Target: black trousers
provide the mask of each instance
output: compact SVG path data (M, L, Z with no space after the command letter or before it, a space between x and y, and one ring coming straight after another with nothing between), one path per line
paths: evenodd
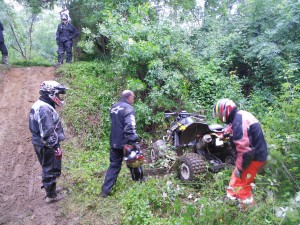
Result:
M111 191L116 182L122 166L123 157L124 157L123 153L123 149L115 149L111 148L110 151L110 164L108 170L107 170L104 182L102 186L102 192L108 195ZM135 181L143 181L144 178L143 173L142 167L134 168L128 167L130 170L132 178Z
M4 42L0 42L0 50L2 54L2 56L8 56L8 51Z
M73 42L69 40L70 41L60 42L58 44L58 62L62 64L64 60L64 53L66 53L66 61L67 63L71 63L72 61L72 48Z
M48 148L42 146L34 145L34 148L39 161L42 167L42 180L43 186L41 187L45 188L47 196L52 198L56 197L57 193L56 192L56 180L61 174L61 160L55 158L53 149Z

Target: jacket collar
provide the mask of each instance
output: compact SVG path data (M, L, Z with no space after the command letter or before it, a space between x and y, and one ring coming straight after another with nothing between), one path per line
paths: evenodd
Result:
M40 100L50 105L55 109L55 105L56 106L54 102L48 97L44 96L40 96L39 99Z
M234 118L238 111L238 108L233 109L232 111L229 115L227 123L228 124L233 123L231 122L235 119Z

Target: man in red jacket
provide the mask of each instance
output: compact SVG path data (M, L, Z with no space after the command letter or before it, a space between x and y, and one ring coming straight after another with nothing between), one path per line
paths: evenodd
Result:
M235 103L229 99L220 99L215 105L213 111L214 117L218 117L223 123L229 124L230 141L231 143L232 149L236 151L237 155L235 168L232 173L231 178L227 192L227 198L236 201L238 201L241 208L245 208L250 205L254 205L254 200L252 192L252 186L257 172L266 164L267 158L267 145L260 125L257 119L249 112L238 109Z

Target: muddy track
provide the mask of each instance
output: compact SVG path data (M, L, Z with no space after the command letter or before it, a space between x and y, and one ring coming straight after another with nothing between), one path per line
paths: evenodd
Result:
M28 119L29 111L32 105L39 97L38 89L41 81L54 79L54 68L50 67L32 67L28 68L11 68L7 70L0 69L0 160L0 224L7 224L11 225L26 224L45 224L49 225L56 224L66 224L61 216L59 212L61 202L50 204L46 204L44 200L45 193L41 188L41 169L32 146L30 133L28 127Z

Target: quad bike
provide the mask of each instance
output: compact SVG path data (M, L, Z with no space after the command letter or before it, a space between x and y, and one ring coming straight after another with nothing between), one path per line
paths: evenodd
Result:
M179 174L181 181L188 182L196 179L199 174L204 173L208 170L212 172L217 172L229 165L234 165L235 161L235 155L231 150L229 141L220 138L224 133L224 127L218 124L208 125L205 121L205 117L199 114L184 112L172 112L165 113L165 119L173 118L173 119L165 137L161 140L156 141L152 146L150 150L150 158L153 163L166 155L169 150L168 146L172 146L179 157ZM189 149L187 153L180 155L183 149Z

